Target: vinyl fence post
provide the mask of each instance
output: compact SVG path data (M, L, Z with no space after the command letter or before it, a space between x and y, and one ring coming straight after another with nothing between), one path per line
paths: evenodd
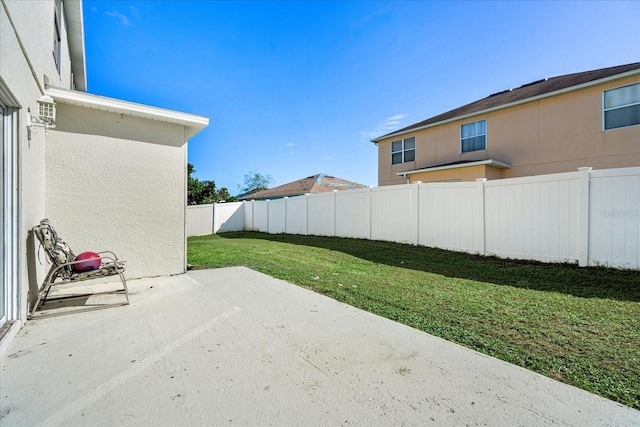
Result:
M337 191L339 190L334 189L333 192L333 234L332 232L333 237L336 237L336 233L337 227L336 228L337 216L337 204L336 200L337 196Z
M414 205L413 210L415 217L415 236L414 245L418 247L420 240L420 187L421 181L416 181L415 184L416 188L415 207Z
M255 213L254 200L251 200L251 231L255 231L255 223L254 225L255 217Z
M486 208L485 187L485 183L487 180L487 178L479 178L475 180L479 185L478 189L479 189L478 197L480 208L479 217L480 231L478 234L478 242L477 249L480 254L486 255Z
M244 204L242 205L243 211L243 215L242 230L240 231L246 231L246 227L247 223L246 219L247 213L247 202L246 200L242 202Z
M372 238L372 208L373 210L372 203L372 186L370 186L368 190L369 197L368 198L368 205L369 203L368 210L368 219L367 217L368 223L368 239L371 240Z
M589 265L589 231L590 187L590 175L591 167L583 167L578 168L579 174L579 216L578 239L578 265L581 267L585 267Z
M309 193L305 193L305 217L306 215L305 222L305 235L309 235Z
M287 209L288 201L288 197L284 197L284 234L287 234L287 220L288 214Z
M269 234L270 234L269 225L270 207L270 199L267 199L266 202L267 213L266 216L266 233Z
M216 203L213 203L212 206L212 234L217 234L216 231Z

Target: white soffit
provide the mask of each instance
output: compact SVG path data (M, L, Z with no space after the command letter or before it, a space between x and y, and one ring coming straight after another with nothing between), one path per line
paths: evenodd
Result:
M439 166L425 168L405 171L396 173L397 176L406 176L410 174L420 173L425 172L430 172L450 169L454 169L477 166L486 165L501 169L511 168L511 165L494 159L490 159L488 160L476 161Z
M69 47L71 64L71 69L76 90L87 91L86 78L85 47L84 42L83 16L82 9L82 0L63 0L64 13L67 29Z
M188 140L197 134L209 124L209 117L186 113L110 98L85 93L81 92L52 87L46 87L45 93L53 98L58 103L71 105L135 117L185 126L187 130L186 136Z

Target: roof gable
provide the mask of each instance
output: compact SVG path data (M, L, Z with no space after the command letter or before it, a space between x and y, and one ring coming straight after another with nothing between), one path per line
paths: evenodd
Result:
M523 85L515 89L511 89L496 93L484 98L422 121L381 136L371 141L376 142L389 137L402 134L414 130L458 119L490 110L505 108L513 104L521 103L547 96L551 96L557 92L569 89L593 82L627 73L640 73L640 62L630 64L571 74L544 79Z

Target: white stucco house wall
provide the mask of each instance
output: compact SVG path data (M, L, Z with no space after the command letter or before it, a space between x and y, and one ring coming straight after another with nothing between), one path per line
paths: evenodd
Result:
M0 295L0 351L4 350L25 319L48 267L37 262L37 247L29 230L43 218L49 218L59 233L77 253L84 251L112 250L127 262L126 278L148 277L183 273L186 268L186 240L185 225L186 209L187 141L209 124L206 117L87 94L82 0L0 0L0 133L4 159L0 173L3 190L1 236L3 241ZM55 128L28 126L28 113L38 115L38 100L44 96L52 97L56 106Z

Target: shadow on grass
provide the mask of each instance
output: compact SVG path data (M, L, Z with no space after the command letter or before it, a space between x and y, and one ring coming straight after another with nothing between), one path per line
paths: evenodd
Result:
M442 275L447 277L465 279L529 289L562 293L584 298L598 298L640 302L640 272L600 267L579 267L575 264L546 263L490 257L390 242L330 237L274 234L254 232L230 232L217 235L226 239L256 239L315 247L344 253L370 262Z

